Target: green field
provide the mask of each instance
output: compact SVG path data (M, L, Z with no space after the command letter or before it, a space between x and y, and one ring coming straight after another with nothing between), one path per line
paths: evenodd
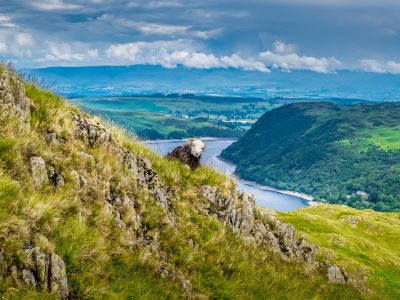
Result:
M96 98L82 98L70 99L70 101L87 111L101 116L136 133L140 137L147 139L166 139L181 138L193 136L228 137L239 137L266 111L283 104L279 101L271 103L261 99L251 98L193 97L187 98L177 95L175 97L159 96Z
M400 226L400 213L381 213L370 210L356 210L346 206L332 205L318 205L287 213L280 213L279 217L295 226L301 235L320 246L322 255L344 267L359 288L367 293L374 291L380 291L380 295L370 296L374 299L394 299L400 295L400 242L399 238Z
M86 111L98 115L115 123L133 132L138 136L144 139L173 139L197 136L220 137L231 137L236 138L241 136L267 111L285 104L301 101L314 101L305 99L285 99L281 98L266 100L259 98L222 97L212 96L198 96L190 94L177 94L167 95L158 94L151 96L138 96L91 98L73 98L68 100ZM337 99L332 101L346 103L350 101Z

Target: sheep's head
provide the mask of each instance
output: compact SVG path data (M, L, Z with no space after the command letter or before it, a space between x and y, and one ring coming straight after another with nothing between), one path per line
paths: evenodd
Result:
M191 154L196 157L199 157L202 153L207 151L207 149L203 142L200 139L194 138L187 140L187 144L190 146Z

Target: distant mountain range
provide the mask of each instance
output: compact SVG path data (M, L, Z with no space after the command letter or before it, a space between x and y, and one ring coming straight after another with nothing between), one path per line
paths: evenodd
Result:
M274 71L270 73L264 73L231 69L191 69L181 66L172 69L159 66L143 65L135 65L133 66L107 66L85 67L58 67L21 70L28 76L43 79L47 86L58 93L70 97L79 97L150 94L158 93L167 94L171 93L222 96L259 97L258 98L270 99L278 97L308 99L357 99L377 101L389 101L400 100L400 75L371 73L352 71L340 71L336 73L322 74L309 71L296 71L290 72Z

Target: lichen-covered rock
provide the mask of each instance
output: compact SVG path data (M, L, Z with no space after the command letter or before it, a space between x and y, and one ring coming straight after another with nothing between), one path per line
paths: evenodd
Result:
M23 132L29 130L30 126L30 101L26 96L23 82L7 69L3 69L0 73L0 120L10 117L14 116L18 119L19 123L19 129Z
M347 283L350 280L349 277L344 270L340 267L327 261L326 261L322 263L322 266L326 268L328 280L330 283L343 284Z
M312 264L316 263L315 259L316 247L307 243L302 239L296 239L294 227L277 219L265 212L261 212L256 208L254 198L252 195L238 191L233 191L228 195L224 195L217 186L201 186L201 194L208 200L208 205L207 210L221 221L240 233L244 236L246 240L254 240L257 245L270 247L281 254L284 258L292 258Z
M40 189L42 186L48 182L48 176L45 162L42 157L31 157L30 160L31 172L34 185L36 189Z
M61 299L67 299L69 294L66 269L64 262L56 253L46 253L38 247L32 247L24 250L26 257L26 262L21 267L13 266L10 269L11 276L19 289L24 285L27 285L40 290L49 292Z
M241 234L245 241L253 241L259 246L269 247L279 253L286 259L294 259L306 263L315 268L319 265L325 269L329 282L334 283L346 283L351 281L342 268L328 262L319 264L316 259L317 246L306 242L303 238L296 239L296 231L293 226L282 221L265 211L257 208L253 196L236 190L227 195L223 194L218 186L202 186L199 191L207 201L205 209L211 214L216 216L222 222Z
M90 147L93 147L104 144L111 144L115 141L113 141L112 133L94 119L85 117L81 115L74 114L73 117L76 123L76 135L88 143Z

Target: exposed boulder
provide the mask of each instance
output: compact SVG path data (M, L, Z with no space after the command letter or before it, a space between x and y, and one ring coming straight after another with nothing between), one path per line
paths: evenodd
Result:
M159 205L166 209L170 209L172 205L169 199L170 198L164 184L161 179L156 173L153 169L149 160L139 157L135 155L123 148L120 148L120 155L122 162L125 167L127 171L135 176L137 180L136 184L139 189L144 189L148 190L150 194L154 196Z
M18 119L19 123L19 129L22 131L27 131L30 127L30 100L26 97L24 85L22 81L15 75L11 72L5 68L5 69L0 70L0 120L7 118L14 115Z
M177 147L171 152L166 155L167 158L173 160L177 160L188 166L192 169L194 169L200 166L201 154L207 150L203 142L199 139L189 139L185 145Z
M328 281L331 283L344 284L350 281L350 278L342 268L336 265L329 262L330 261L326 261L322 263L322 266L326 268L327 269L327 273Z
M77 136L82 139L88 143L90 147L94 147L103 144L113 143L112 133L109 131L102 125L92 118L88 118L82 115L74 114L73 118L76 122L76 127L77 131L76 132Z
M38 247L33 248L25 249L26 261L19 269L17 266L12 266L10 270L11 275L17 286L20 287L24 284L43 291L47 291L55 295L61 299L67 299L69 294L66 269L64 262L56 253L46 253Z
M36 189L40 189L42 186L48 182L48 176L45 162L42 157L31 157L30 160L31 172L34 185Z

